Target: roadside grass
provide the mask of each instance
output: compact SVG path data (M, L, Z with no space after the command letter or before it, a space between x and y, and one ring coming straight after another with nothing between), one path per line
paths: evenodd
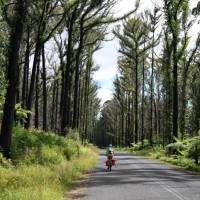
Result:
M98 158L98 151L95 147L88 145L84 147L80 145L79 141L69 139L65 139L51 133L44 133L41 131L34 130L27 133L24 129L18 127L15 128L15 132L12 150L13 156L13 162L7 160L0 155L0 200L62 200L65 191L70 188L70 186L74 180L78 179L82 174L95 166Z

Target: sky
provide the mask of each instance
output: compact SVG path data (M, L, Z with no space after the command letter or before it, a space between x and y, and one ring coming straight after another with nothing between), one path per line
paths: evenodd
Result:
M100 88L98 91L98 96L101 100L101 104L102 104L107 100L111 99L112 98L113 88L113 80L115 79L117 72L117 63L119 44L118 40L116 38L113 40L108 42L104 42L102 45L102 49L95 53L94 58L94 60L95 64L100 66L100 69L95 73L93 78L98 84ZM128 12L129 11L134 9L135 1L137 0L118 0L119 3L118 3L114 9L114 13L117 13L116 16L120 16ZM138 12L140 12L145 9L149 9L153 8L153 2L156 2L157 5L161 4L161 0L141 0L140 6ZM113 27L114 29L114 25L111 25L109 28L110 31L107 37L112 38L113 37L112 32ZM192 8L196 5L199 0L191 0L191 6Z

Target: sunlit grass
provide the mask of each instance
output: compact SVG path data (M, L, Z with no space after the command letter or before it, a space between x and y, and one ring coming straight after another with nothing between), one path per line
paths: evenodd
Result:
M31 148L28 148L24 142L23 147L25 155L21 154L22 149L19 149L21 152L17 152L17 149L14 150L16 154L15 165L11 165L10 161L7 161L3 158L0 159L0 200L61 200L65 192L70 186L73 181L79 178L82 174L96 165L98 154L98 150L94 147L89 145L84 147L79 144L79 148L76 147L77 143L70 140L67 142L61 138L57 138L58 137L51 134L42 137L46 137L50 140L44 143L38 144L37 133L28 133L29 135L24 139L29 141ZM23 141L14 141L15 148L20 146ZM23 133L18 133L20 140ZM53 144L54 137L58 140ZM36 146L41 146L38 149L32 146ZM17 135L15 139L17 140Z

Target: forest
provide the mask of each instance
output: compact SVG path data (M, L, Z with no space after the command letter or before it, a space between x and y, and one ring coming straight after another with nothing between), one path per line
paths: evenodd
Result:
M93 57L94 53L98 50L107 33L108 25L125 18L136 11L138 5L129 13L116 19L110 9L118 2L114 0L105 1L97 0L82 1L78 0L66 1L51 1L47 0L41 1L28 1L24 0L14 1L1 1L0 47L0 69L1 85L0 92L1 126L0 142L1 150L6 157L10 157L10 149L12 141L12 127L19 124L28 130L30 128L42 129L46 131L50 130L57 133L62 136L66 136L70 129L79 130L83 144L88 139L93 140L93 131L100 108L100 99L97 97L98 85L92 78L93 73L98 69L94 64Z
M93 80L93 74L99 69L94 62L94 53L100 49L102 42L107 40L108 29L109 25L122 20L135 13L138 8L138 2L134 3L130 12L121 15L115 16L112 8L119 2L115 0L33 0L0 0L0 127L0 199L5 200L30 200L34 199L47 200L54 200L63 198L68 187L86 171L94 167L98 157L98 149L88 143L95 143L94 129L96 125L101 107L101 101L98 96L99 84Z
M130 11L120 15L114 8L122 1L113 0L0 0L0 192L0 200L60 200L64 196L67 188L84 173L97 166L99 151L97 147L107 147L110 143L123 153L118 156L122 163L128 159L134 163L138 160L123 152L128 151L135 154L147 150L145 155L154 154L155 158L198 171L200 171L199 163L200 155L200 33L199 25L200 2L191 0L161 0L153 3L153 9L142 9L142 0L133 1ZM110 38L112 34L119 43L117 62L117 73L113 82L113 93L112 98L103 103L99 96L100 83L94 79L94 75L101 67L95 61L95 55ZM128 176L133 172L124 162ZM117 175L121 181L121 176L119 167ZM100 170L105 163L100 165Z
M200 81L199 77L200 73L200 38L198 24L198 20L200 3L196 4L196 7L191 7L191 1L186 0L180 1L173 1L163 0L161 6L155 4L154 9L138 12L134 16L124 20L121 26L117 26L113 31L114 35L118 38L120 44L118 60L118 73L114 81L114 89L113 98L105 103L102 109L100 118L97 124L96 133L96 140L99 145L105 145L112 143L118 146L130 146L139 143L143 146L146 140L150 146L159 144L164 147L169 144L175 142L178 138L182 139L194 136L198 136L200 123Z

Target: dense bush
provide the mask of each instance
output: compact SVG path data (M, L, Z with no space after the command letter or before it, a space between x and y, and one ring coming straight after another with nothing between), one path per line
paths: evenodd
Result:
M0 166L4 167L8 168L6 167L11 167L12 165L12 164L11 160L9 160L3 157L3 156L0 152Z
M52 133L48 133L38 130L27 131L17 126L14 130L12 145L12 153L13 161L7 160L0 154L0 200L59 200L63 198L64 191L66 191L67 187L85 171L93 167L97 160L97 154L91 146L81 146L79 142L78 136L72 137L73 134L67 138L61 137Z
M57 165L46 166L42 165L19 165L14 168L8 168L0 167L0 200L58 200L63 199L64 192L66 191L67 187L85 171L90 169L95 165L97 158L97 154L96 154L88 148L85 148L86 153L80 157L69 161L62 162L61 164Z
M195 163L198 164L200 155L200 136L195 136L197 137L193 137L190 141L188 145L188 149L187 154L188 157L194 159Z
M139 151L143 149L149 148L150 146L148 140L144 140L143 144L142 146L142 142L136 143L138 144L132 143L132 145L131 143L132 147L130 147L130 151L131 149L134 153L134 151Z
M169 156L174 156L174 155L178 156L182 156L183 160L185 158L190 158L194 160L197 165L200 155L200 136L194 136L196 137L189 138L185 138L185 139L181 141L182 140L177 140L177 142L173 143L170 144L165 147L165 153Z
M15 129L14 127L14 132L12 146L11 150L13 159L16 163L20 162L24 162L27 164L36 163L45 165L46 164L52 163L54 164L62 162L65 158L68 160L80 154L80 145L78 140L73 140L68 138L64 138L59 136L52 133L47 133L40 130L32 130L29 132L25 130L20 127L16 127Z
M187 148L187 144L183 141L176 140L176 141L177 142L168 144L165 148L165 152L168 156L173 155L182 155L182 151L183 151Z

